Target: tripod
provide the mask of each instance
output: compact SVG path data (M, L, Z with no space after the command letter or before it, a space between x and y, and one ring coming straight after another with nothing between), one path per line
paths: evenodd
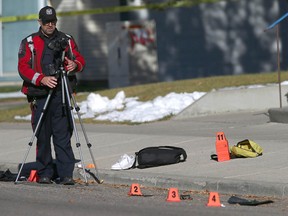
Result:
M83 170L84 177L86 185L88 185L87 177L86 173L80 141L74 117L73 116L73 108L70 101L72 101L77 114L86 143L95 169L96 174L90 173L94 178L98 184L101 184L105 181L99 179L99 175L95 160L91 148L92 146L88 139L79 111L80 109L76 102L74 95L71 92L69 83L67 81L67 73L64 68L64 61L65 53L63 50L62 55L60 69L57 74L61 80L63 111L66 106L66 100L70 111L70 117L72 121L73 127L73 132L75 136L76 144L77 149L79 150L79 154L81 162L81 166ZM46 100L40 116L32 136L30 142L28 143L28 147L17 175L15 182L17 185L22 170L24 165L26 161L34 140L41 124L44 115L54 90L55 89L50 89Z

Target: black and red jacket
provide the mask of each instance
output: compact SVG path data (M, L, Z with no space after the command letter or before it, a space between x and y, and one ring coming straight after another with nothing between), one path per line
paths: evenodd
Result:
M41 81L45 75L43 71L42 58L43 60L44 49L49 49L45 44L43 37L45 37L40 28L38 32L31 34L33 42L34 48L34 54L31 51L28 45L27 37L22 40L19 50L18 55L18 71L22 79L24 80L23 85L21 90L24 94L28 95L28 91L29 87L34 88L45 88L41 85ZM83 57L78 50L76 43L72 36L66 35L66 34L55 29L56 37L68 37L70 46L68 45L65 50L65 54L69 59L73 59L77 66L74 72L79 72L83 71L85 65L85 61ZM34 64L32 67L32 59L34 59ZM33 54L35 58L31 58ZM69 49L71 45L71 50Z

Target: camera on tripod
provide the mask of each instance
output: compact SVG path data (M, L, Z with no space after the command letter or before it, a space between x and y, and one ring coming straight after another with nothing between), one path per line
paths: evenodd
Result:
M54 58L53 63L44 66L45 68L45 74L51 76L57 76L58 73L61 65L63 64L64 58L64 52L66 48L68 45L68 40L70 39L63 37L58 37L53 40L48 44L48 48L52 50L54 54Z
M65 50L65 49L68 45L68 39L64 37L60 38L56 38L56 39L51 41L48 45L49 48L56 52L60 52Z

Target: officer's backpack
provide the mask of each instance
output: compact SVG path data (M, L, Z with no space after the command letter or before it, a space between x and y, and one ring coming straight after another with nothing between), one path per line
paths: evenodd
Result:
M263 154L263 150L261 146L258 145L258 144L251 140L245 139L245 140L238 142L237 145L233 146L232 146L230 150L232 155L236 157L242 157L251 158L259 156Z

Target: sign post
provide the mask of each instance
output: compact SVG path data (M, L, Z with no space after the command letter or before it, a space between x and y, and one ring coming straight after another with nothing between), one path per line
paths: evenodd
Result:
M277 50L277 59L278 75L279 92L280 105L280 108L282 108L282 101L281 97L282 99L281 93L282 95L281 90L281 80L280 63L280 56L279 39L279 26L278 24L288 16L288 13L285 14L269 26L264 30L267 31L275 27L276 26L277 26L276 30L276 34Z

